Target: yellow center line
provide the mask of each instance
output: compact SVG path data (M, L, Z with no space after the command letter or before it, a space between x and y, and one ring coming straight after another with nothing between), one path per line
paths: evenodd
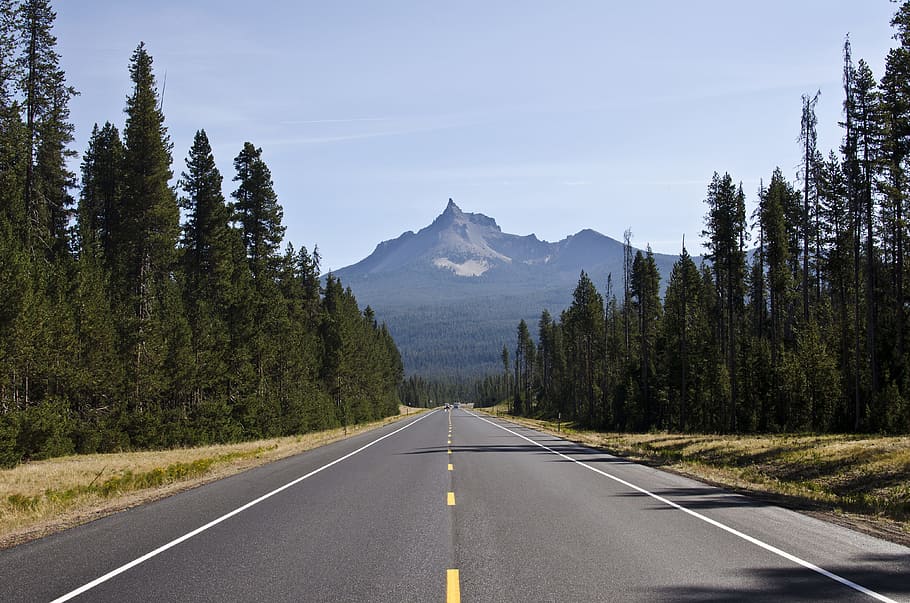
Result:
M460 603L460 592L459 569L447 569L446 603Z
M450 506L455 506L455 496L454 492L448 492L447 501L447 505Z
M451 471L453 470L453 464L449 463L448 466L448 470Z

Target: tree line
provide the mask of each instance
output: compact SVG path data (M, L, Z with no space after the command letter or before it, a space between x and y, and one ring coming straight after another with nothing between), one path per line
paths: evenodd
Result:
M470 378L463 375L450 375L446 377L415 375L408 376L399 386L399 396L402 403L414 407L430 408L447 403L472 403L478 406L492 406L500 402L508 396L511 381L501 374L491 374L481 377Z
M234 159L234 190L229 203L222 194L222 180L204 129L197 132L176 186L172 186L172 151L149 51L141 42L128 61L132 90L127 99L123 132L110 122L93 128L78 176L68 167L76 155L68 102L78 93L67 83L52 31L55 15L48 0L0 0L0 466L59 454L211 443L283 435L373 419L398 412L397 386L404 376L399 353L385 325L378 324L370 307L361 312L352 293L331 275L321 281L319 250L284 246L283 212L261 149L247 141Z
M745 191L729 174L715 174L707 188L704 245L707 251L699 267L685 249L670 273L664 298L659 297L660 277L650 250L634 253L626 232L624 267L617 289L611 275L602 294L583 271L569 307L556 318L544 310L537 325L537 343L524 320L519 325L512 363L505 348L503 379L508 380L513 413L555 415L608 429L728 432L827 431L864 431L903 433L910 431L910 381L905 253L908 241L908 171L910 152L910 2L901 3L892 21L898 45L889 52L881 79L877 81L865 60L854 62L848 36L843 48L843 139L839 149L825 155L817 148L815 107L819 94L803 95L799 139L802 159L797 182L788 181L779 168L758 188L754 212L747 212Z

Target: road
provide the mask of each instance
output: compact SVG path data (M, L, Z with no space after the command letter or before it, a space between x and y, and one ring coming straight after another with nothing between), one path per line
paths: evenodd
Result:
M680 601L883 600L910 601L910 549L634 463L463 409L434 411L20 546L0 552L0 601L399 601Z

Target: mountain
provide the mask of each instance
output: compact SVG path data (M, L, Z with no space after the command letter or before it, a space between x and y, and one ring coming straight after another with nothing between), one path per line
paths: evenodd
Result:
M386 322L399 347L408 373L429 376L482 374L502 370L500 355L504 343L514 349L518 321L525 318L534 333L541 311L547 308L555 317L570 304L572 292L583 269L603 291L611 274L615 292L621 296L623 244L588 228L555 243L540 240L534 235L521 236L502 232L494 219L482 214L464 212L450 199L444 211L429 225L416 233L409 231L395 239L380 243L366 259L333 273L354 291L360 305L371 305L378 319ZM678 256L654 254L664 284Z

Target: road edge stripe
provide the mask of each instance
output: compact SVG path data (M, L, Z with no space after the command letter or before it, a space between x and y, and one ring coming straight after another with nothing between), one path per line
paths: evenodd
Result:
M136 559L113 570L86 584L55 599L50 603L62 603L86 592L120 574L201 533L299 483L363 451L377 443L398 433L438 411L431 411L417 418L403 426L345 455L259 497L215 519L141 556Z
M681 505L620 478L555 450L530 438L489 420L474 413L469 414L496 427L544 449L551 453L619 483L707 523L723 530L748 542L815 572L841 584L877 600L889 603L897 603L895 600L864 587L848 579L831 572L751 536Z

